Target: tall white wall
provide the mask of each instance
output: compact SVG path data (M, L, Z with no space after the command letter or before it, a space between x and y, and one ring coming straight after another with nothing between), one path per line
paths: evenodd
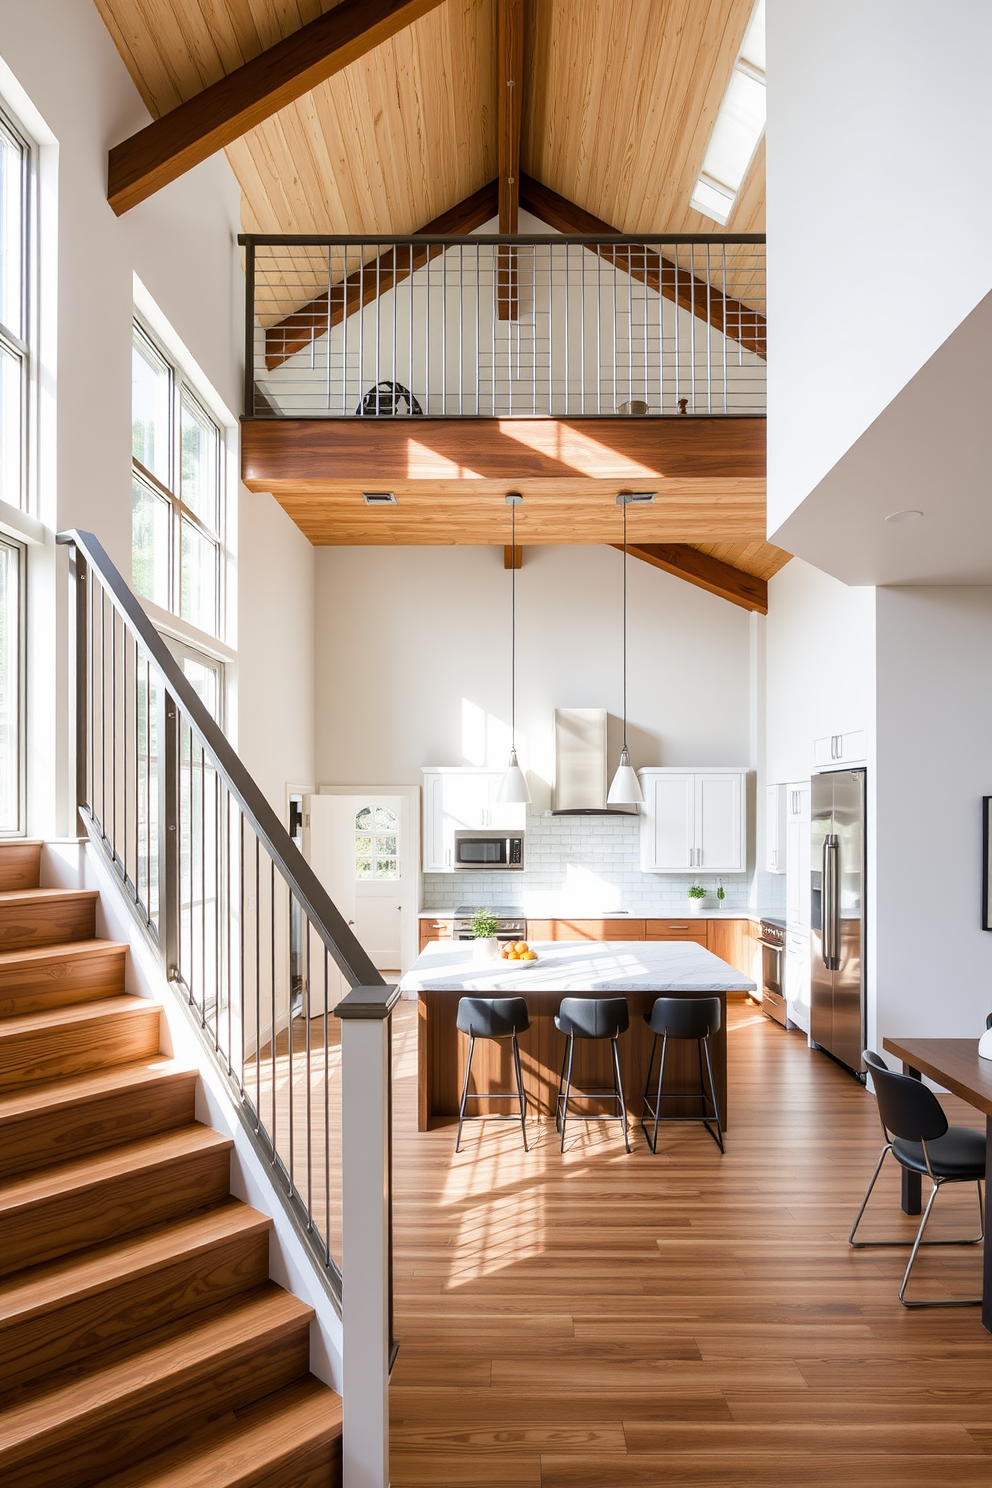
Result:
M976 248L992 237L992 197L984 187L992 145L992 112L988 107L988 58L992 49L992 9L986 0L948 0L937 10L923 0L767 0L768 121L767 134L769 373L769 532L774 532L992 287L992 258Z
M319 783L419 784L421 767L429 765L505 765L510 739L510 573L504 570L501 547L358 548L316 550L316 772ZM729 765L749 763L749 618L747 612L641 562L629 558L629 745L636 765ZM619 749L622 555L611 547L527 547L517 578L517 737L522 765L534 772L535 806L546 807L553 773L553 708L605 706L612 716L611 756Z
M978 1037L992 1008L992 933L981 931L981 797L992 792L992 692L987 683L988 658L992 651L992 586L909 586L878 589L876 605L877 649L876 893L875 908L877 1043L886 1034Z
M130 574L131 530L130 346L135 275L234 421L240 409L243 283L236 241L241 203L237 183L223 156L214 157L118 220L105 199L108 147L145 125L150 118L94 6L86 0L48 0L42 5L0 0L0 95L41 143L41 299L46 328L40 368L40 485L37 493L42 542L30 553L29 831L44 836L73 827L69 757L67 568L65 553L54 549L53 532L70 525L96 533L126 579ZM306 605L296 602L310 583L311 555L294 527L280 514L245 522L240 544L241 569L252 577L252 589L242 595L241 716L250 752L265 758L272 783L298 773L301 742L312 739L310 700L295 689L277 714L267 703L268 678L251 653L256 644L294 657L309 647L311 627ZM235 484L228 503L231 546L238 547L238 508L260 501ZM264 629L257 621L267 603L267 566L277 575L275 588L294 595L294 604L271 607Z

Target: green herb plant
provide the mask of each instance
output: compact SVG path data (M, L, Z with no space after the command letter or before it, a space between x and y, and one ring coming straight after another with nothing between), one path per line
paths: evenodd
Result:
M499 921L490 909L478 909L472 917L471 924L473 936L479 939L487 939L496 936Z
M707 893L706 889L694 883L688 890L688 898L695 900L704 899Z
M721 882L716 891L716 897L718 901L722 903L726 897L725 890Z

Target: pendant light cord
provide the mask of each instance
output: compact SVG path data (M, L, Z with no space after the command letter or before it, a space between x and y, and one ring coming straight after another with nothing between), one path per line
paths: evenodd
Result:
M627 724L627 500L624 499L622 508L623 512L623 634L622 657L623 685L623 750L627 751L627 736L626 732Z
M515 753L515 585L516 565L515 516L516 504L512 502L511 507L511 751Z

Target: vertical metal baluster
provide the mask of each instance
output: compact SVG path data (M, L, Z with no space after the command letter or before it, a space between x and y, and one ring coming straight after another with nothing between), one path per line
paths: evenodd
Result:
M293 1034L292 978L290 973L288 984L289 1009L288 1016L288 1056L289 1122L288 1144L289 1148L289 1186L291 1195L296 1191L294 1157L295 1095L296 1091ZM287 930L291 928L293 912L293 896L287 885L288 897L288 911Z
M441 372L442 388L441 411L443 417L447 411L446 403L447 397L447 253L443 248L440 255L442 274L442 304L441 327Z
M458 265L459 269L457 302L458 308L458 411L461 416L464 411L464 348L463 311L465 287L463 259L463 244L458 243Z
M580 368L580 413L586 413L586 407L586 264L587 250L583 248L580 260L581 295L580 302L580 349L581 353Z
M695 334L696 336L696 303L697 281L695 270L695 246L691 244L689 249L690 277L690 355L692 380L691 389L691 412L696 412L696 389L697 383Z
M596 396L596 410L597 414L601 413L603 369L602 362L602 253L597 251L596 310L596 353L597 373Z
M481 416L481 306L480 249L477 244L473 249L473 254L475 270L475 308L474 323L475 331L473 352L475 365L475 401L474 412L477 416Z
M207 901L206 888L206 802L205 783L206 773L204 748L201 743L200 750L200 837L201 855L200 878L201 960L201 1006L201 1026L206 1027L208 989L206 979L207 954L206 949L206 905Z
M245 883L244 860L244 818L240 805L237 810L239 881L239 973L238 984L239 1010L241 1021L241 1041L240 1062L242 1088L244 1084L245 1042L247 1019L245 972Z
M145 846L146 866L145 870L148 899L148 912L150 918L152 911L152 889L151 874L152 852L151 780L152 752L151 724L152 720L151 699L151 678L150 661L146 653L145 660L145 725L146 759L145 784L146 792L145 817L146 821ZM161 885L157 883L155 897L155 917L159 932L161 928L159 911L161 902ZM161 823L157 823L156 838L161 828ZM160 945L164 943L160 935Z
M325 1182L325 1220L324 1235L325 1263L330 1261L330 1156L329 1152L330 1136L329 1058L328 1047L329 1015L328 1011L329 983L328 973L329 965L329 953L325 945L324 952L323 1044L324 1050L324 1160Z
M673 251L674 279L673 293L674 297L674 346L675 368L675 411L677 411L680 394L680 314L678 277L679 273L678 250L677 244Z
M726 244L721 244L721 272L723 301L722 308L723 337L722 342L723 374L723 409L725 415L728 411L728 370L727 347L728 334L727 293ZM739 323L738 328L738 336L742 331Z
M254 905L255 935L255 969L256 1055L255 1059L256 1071L256 1133L261 1129L261 1057L262 1053L261 1036L260 961L260 881L259 840L253 831L255 850L255 901Z
M570 411L570 303L569 290L570 268L570 246L566 244L563 248L564 288L563 306L564 348L563 407L563 413L567 416ZM552 270L551 277L552 295L554 291L554 278L555 248L551 249ZM552 355L554 343L552 337Z
M348 282L349 268L349 252L347 246L342 250L343 263L342 268L342 370L341 415L346 416L348 409L348 358L349 286ZM331 265L331 249L328 248L328 317L327 340L329 363L331 352L331 310L330 301Z
M106 839L107 824L106 801L106 663L105 640L105 618L106 602L104 592L101 585L100 596L100 708L101 730L101 793L100 826L102 838Z
M381 246L377 244L375 263L375 343L374 352L375 382L377 387L381 377L380 362L381 308L381 270L380 266Z
M708 241L705 245L706 279L706 363L707 385L707 413L712 414L712 294L710 248Z
M364 247L358 246L359 264L358 269L359 281L358 336L359 341L358 352L358 409L361 410L364 396L365 364L365 270Z
M430 398L431 394L430 343L431 319L431 261L429 255L425 267L425 344L424 413L429 415L431 411Z
M491 321L491 374L492 416L496 417L497 409L497 318L498 274L498 249L495 253L490 248L491 280L492 278L491 292L488 296L487 310Z
M611 341L613 386L612 411L616 411L618 404L618 286L619 274L616 262L617 256L615 252L612 261L612 296L613 304ZM630 263L630 250L629 245L626 250L627 254L628 270ZM629 271L628 273L628 296L629 294Z
M277 1066L277 1019L276 996L277 984L276 961L276 937L275 866L274 859L270 857L270 882L269 886L270 916L270 978L271 1000L270 1044L271 1052L271 1135L273 1155L277 1160L277 1116L276 1112Z
M397 355L398 285L398 246L394 245L390 250L392 266L391 274L392 282L391 317L392 343L392 377L394 381L398 380Z
M301 927L305 920L306 931L305 952L305 976L302 991L305 1022L306 1054L306 1111L307 1133L306 1147L307 1177L307 1206L308 1228L312 1228L313 1207L312 1184L312 1045L310 983L311 969L311 926L309 917L301 915Z

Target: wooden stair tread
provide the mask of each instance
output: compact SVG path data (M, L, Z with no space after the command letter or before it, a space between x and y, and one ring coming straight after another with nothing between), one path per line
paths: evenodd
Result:
M113 996L0 1019L0 1042L63 1027L69 1024L81 1025L122 1014L161 1016L161 1006L150 999L124 993Z
M233 1140L225 1137L208 1127L195 1123L189 1126L48 1167L35 1174L18 1176L0 1183L0 1217L13 1210L72 1192L97 1187L108 1180L146 1168L153 1168L211 1150L233 1148Z
M126 943L94 938L80 941L69 941L51 945L0 952L0 975L21 966L38 965L65 960L66 958L81 959L100 956L115 952L126 953L129 948ZM6 894L0 893L0 903L7 898Z
M74 901L95 901L99 899L99 890L42 888L14 890L0 890L0 910L6 906L28 905Z
M152 1271L178 1257L192 1257L220 1240L236 1235L271 1230L272 1220L243 1202L233 1199L214 1208L67 1256L0 1280L0 1341L5 1329L23 1322L25 1318L56 1308L69 1298L79 1299Z
M83 1433L88 1419L110 1411L119 1416L132 1408L147 1409L168 1390L173 1380L192 1374L208 1376L225 1355L236 1355L264 1335L270 1338L309 1323L314 1310L274 1284L270 1283L206 1320L189 1319L184 1330L160 1340L154 1336L142 1346L117 1353L108 1361L90 1360L85 1371L76 1368L55 1381L43 1380L22 1399L11 1401L5 1413L3 1442L0 1446L0 1475L8 1456L16 1453L16 1462L24 1459L16 1449L66 1430Z
M151 1459L105 1481L101 1488L250 1488L270 1482L270 1477L286 1465L292 1465L311 1447L340 1442L342 1401L334 1391L311 1376L269 1395L255 1405L235 1414Z
M162 1054L152 1058L114 1066L37 1085L22 1087L0 1095L0 1139L3 1125L38 1113L70 1108L102 1096L155 1083L196 1078L198 1073L196 1068Z

